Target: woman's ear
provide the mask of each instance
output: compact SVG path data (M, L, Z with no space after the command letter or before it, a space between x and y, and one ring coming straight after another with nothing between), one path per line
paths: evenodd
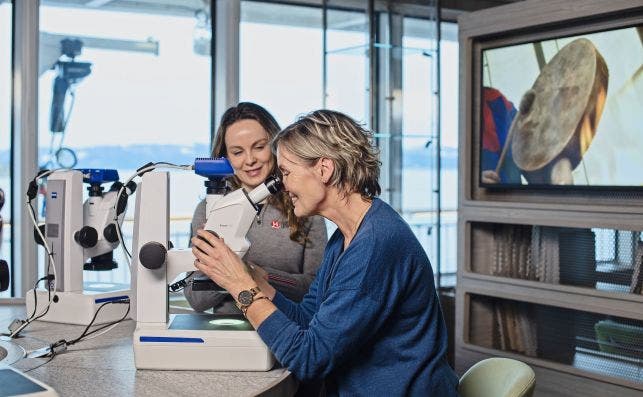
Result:
M326 184L328 183L333 174L334 170L334 163L330 158L321 157L318 162L319 170L322 182Z

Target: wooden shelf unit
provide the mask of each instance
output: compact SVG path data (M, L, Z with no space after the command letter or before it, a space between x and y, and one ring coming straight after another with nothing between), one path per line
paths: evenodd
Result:
M540 226L564 231L592 231L598 229L639 232L643 231L643 189L624 190L502 189L485 189L479 185L480 120L481 52L483 48L506 45L518 41L523 42L633 25L643 25L643 3L639 0L527 0L463 15L459 18L460 40L460 110L458 250L458 273L456 303L456 371L461 374L477 361L494 356L516 358L529 364L536 372L536 396L639 396L643 394L643 346L633 346L631 355L622 357L583 346L583 336L578 334L578 327L583 326L582 333L592 332L597 321L623 320L633 329L643 325L643 294L615 291L588 286L530 280L491 274L493 258L498 254L498 242L490 231L498 225ZM580 342L572 348L573 362L565 363L536 355L520 354L510 349L497 348L497 323L494 316L481 314L476 307L492 306L497 302L515 306L520 318L539 330L548 324L546 314L551 313L569 317L569 323L552 318L554 331L574 328L569 335ZM613 280L622 284L631 275L631 270L606 273L589 264L588 270L596 273L596 283ZM633 375L620 375L609 366L619 360L632 371ZM578 318L586 322L582 324L573 323ZM600 371L592 371L593 362ZM550 349L556 350L555 341Z

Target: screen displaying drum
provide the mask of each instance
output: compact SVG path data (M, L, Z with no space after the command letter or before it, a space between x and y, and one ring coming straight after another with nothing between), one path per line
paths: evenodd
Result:
M481 50L480 168L479 180L482 187L531 186L555 186L568 185L590 187L643 187L643 80L643 25L639 25L517 44L499 46L487 45Z

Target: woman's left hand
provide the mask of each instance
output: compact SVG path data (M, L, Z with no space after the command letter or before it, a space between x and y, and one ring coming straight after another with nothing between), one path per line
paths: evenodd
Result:
M246 266L240 258L225 244L224 240L205 230L197 230L197 236L192 238L192 251L196 258L194 265L198 269L220 286L228 291L235 299L240 291L249 289L255 287L256 283L248 272Z

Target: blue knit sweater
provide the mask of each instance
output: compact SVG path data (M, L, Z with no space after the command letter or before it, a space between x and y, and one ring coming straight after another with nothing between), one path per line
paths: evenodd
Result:
M343 235L337 230L328 243L323 261L309 292L300 304L294 304L278 292L273 301L278 309L265 320L258 329L259 334L278 359L300 380L324 379L328 395L428 396L447 397L456 396L457 378L446 362L447 332L435 290L431 266L423 249L404 220L390 206L375 198L356 235L344 252Z

